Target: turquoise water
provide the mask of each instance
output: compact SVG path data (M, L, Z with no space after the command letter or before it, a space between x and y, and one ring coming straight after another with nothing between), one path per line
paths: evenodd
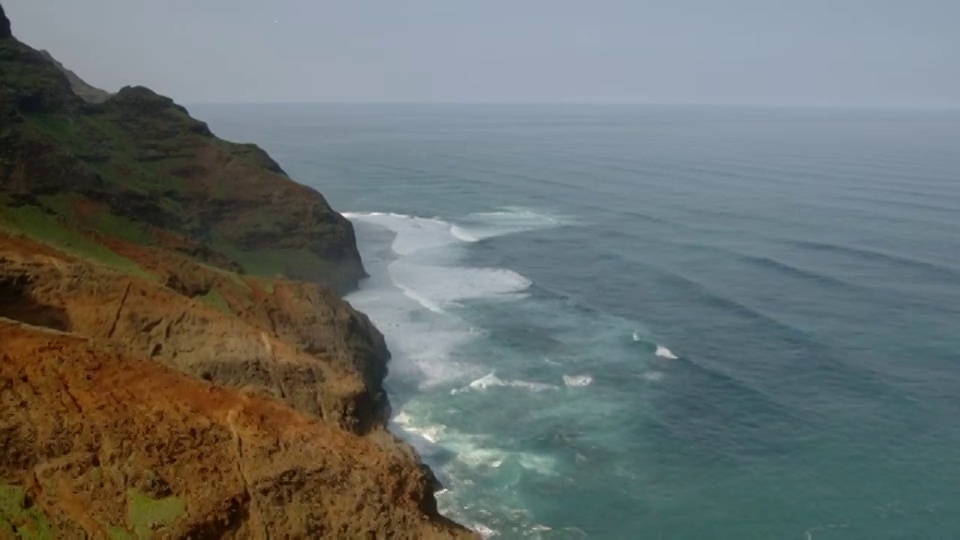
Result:
M437 499L447 515L497 537L721 539L960 538L960 154L960 113L928 111L562 106L233 106L195 108L220 136L260 143L299 181L314 186L354 221L370 279L348 300L371 315L385 333L394 356L389 383L396 430L418 447L446 486Z

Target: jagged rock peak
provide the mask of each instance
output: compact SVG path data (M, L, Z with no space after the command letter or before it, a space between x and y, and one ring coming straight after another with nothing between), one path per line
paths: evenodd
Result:
M82 79L75 73L67 68L57 60L47 50L39 50L38 53L59 68L67 78L74 93L88 103L101 103L110 98L111 94L101 89L95 87L89 84Z
M0 39L3 39L12 37L11 29L11 25L9 20L5 14L2 4L0 4Z

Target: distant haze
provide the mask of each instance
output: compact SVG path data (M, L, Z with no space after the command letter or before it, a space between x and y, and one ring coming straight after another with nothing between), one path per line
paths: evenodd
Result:
M11 19L15 36L35 47L46 49L90 83L112 91L126 84L143 84L183 102L628 102L899 106L960 106L960 0L676 0L672 1L472 0L255 1L251 0L1 0Z

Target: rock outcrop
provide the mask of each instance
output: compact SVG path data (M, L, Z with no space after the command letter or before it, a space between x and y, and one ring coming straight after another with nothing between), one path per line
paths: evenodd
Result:
M352 435L263 396L220 388L194 379L156 363L101 351L91 340L0 320L0 437L0 538L448 538L467 535L464 530L436 516L430 478L410 458L387 453L373 440Z
M65 74L45 56L13 39L0 41L0 190L37 206L55 210L60 218L108 235L115 235L117 219L136 222L176 236L178 247L195 256L201 248L208 256L205 262L247 274L272 277L279 276L322 283L342 292L353 288L364 275L351 223L332 210L321 194L288 178L279 165L255 145L230 143L215 137L205 123L192 119L184 108L144 87L126 87L102 103L90 104L75 95ZM94 215L79 215L71 209L79 202L94 203Z
M12 37L11 28L11 24L4 11L2 6L0 6L0 39L6 39Z
M0 316L89 338L105 350L154 360L191 375L224 386L275 396L302 412L315 415L343 429L360 434L385 426L388 403L381 387L388 355L381 333L366 318L323 287L314 284L281 280L272 283L269 293L262 282L240 276L235 277L177 255L114 241L109 243L118 252L142 263L145 273L139 277L58 252L33 241L0 233L0 298Z
M256 146L224 142L175 102L142 87L126 87L99 104L79 98L65 68L10 36L9 24L0 6L0 538L457 538L475 535L438 514L433 492L439 485L413 449L385 430L390 407L382 387L389 355L379 331L339 296L364 276L351 225L315 191L292 181L275 161Z
M106 91L89 84L54 58L47 50L40 50L39 52L63 72L69 83L74 94L86 101L90 103L101 103L110 98L111 94Z

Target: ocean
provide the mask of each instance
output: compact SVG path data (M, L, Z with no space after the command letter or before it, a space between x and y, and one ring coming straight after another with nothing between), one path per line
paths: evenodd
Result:
M190 108L221 137L260 144L298 181L316 188L354 222L369 279L347 299L376 321L393 353L387 385L393 408L392 429L415 446L445 486L437 498L444 514L493 538L747 539L957 539L960 531L960 111L618 105L209 105Z

